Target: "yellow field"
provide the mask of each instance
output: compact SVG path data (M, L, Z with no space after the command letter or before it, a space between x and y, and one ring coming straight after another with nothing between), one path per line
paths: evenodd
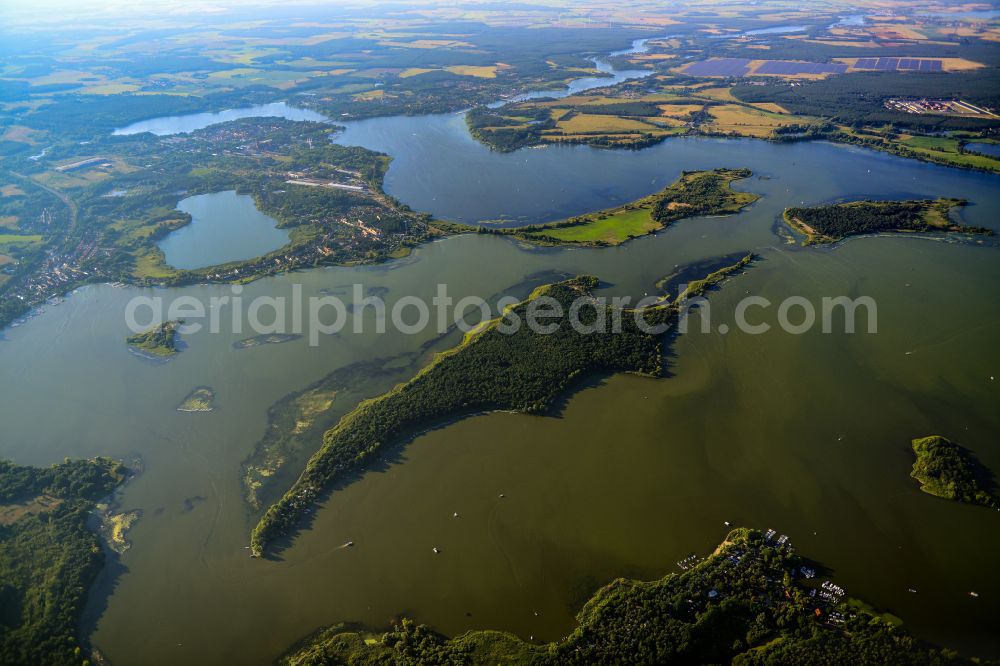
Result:
M659 106L662 116L667 117L677 117L686 116L691 113L700 111L704 109L704 105L680 104L675 105L665 104Z
M385 93L384 90L379 89L377 90L373 90L353 95L353 98L359 101L367 101L383 97Z
M567 120L560 120L557 126L561 131L567 134L610 133L637 130L651 130L656 128L644 122L612 115L600 115L578 114Z
M481 78L491 79L496 78L497 65L485 66L473 66L457 65L444 68L444 70L454 74Z
M960 37L969 37L978 38L990 41L1000 41L1000 29L994 28L987 26L975 25L973 26L941 27L937 28L938 33L943 36Z
M892 24L883 24L872 28L870 31L876 38L884 40L898 40L898 39L919 41L927 39L926 35L919 31L915 25Z
M769 102L762 103L756 103L752 104L753 107L773 113L786 114L790 113L788 110L778 104Z
M578 95L550 101L538 103L538 106L546 107L574 107L591 105L614 104L623 101L619 98L600 96L592 96Z
M586 142L594 138L594 134L558 134L546 133L541 136L543 140L551 142ZM633 145L636 141L645 139L646 134L621 134L609 133L598 135L603 139L610 140L614 145L625 146ZM663 129L653 129L647 134L658 137L681 134L686 130L673 128L665 128Z
M716 87L712 88L706 88L697 92L698 96L700 96L719 101L738 101L732 94L730 88L726 87Z
M399 78L407 78L418 75L435 71L440 71L432 68L425 68L413 67L405 70L399 74Z
M723 105L709 108L709 112L715 119L711 126L712 130L729 133L733 132L743 135L761 138L769 137L775 128L801 123L803 119L761 111L757 111L737 105Z
M962 58L941 58L943 70L947 72L955 72L975 70L985 67L984 64L972 61Z
M0 186L0 196L10 197L15 196L20 196L26 193L18 186L14 184L8 184Z

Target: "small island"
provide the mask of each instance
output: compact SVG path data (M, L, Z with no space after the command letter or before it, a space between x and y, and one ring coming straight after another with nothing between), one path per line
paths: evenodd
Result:
M539 287L526 300L507 309L502 317L487 321L468 333L459 345L442 353L410 380L377 397L361 403L324 434L323 443L290 489L265 511L250 536L251 555L261 558L270 544L294 530L300 518L330 485L387 445L395 444L441 422L489 410L504 410L542 414L575 382L594 373L633 373L658 377L662 372L662 335L640 325L641 320L664 331L677 320L682 298L698 295L747 265L754 258L748 255L733 267L718 269L676 300L663 299L643 309L618 311L597 301L579 309L579 323L593 329L582 333L565 314L578 299L590 299L599 282L595 276L582 276ZM533 302L544 297L552 299L561 307L563 314L551 316L544 324L552 329L543 334L524 324L512 332L504 329L514 320L522 323ZM620 331L597 322L620 322Z
M892 614L878 613L861 601L847 596L844 588L815 574L823 568L795 553L786 535L740 528L732 531L715 551L703 557L693 557L681 570L649 583L619 578L597 591L577 615L578 626L562 640L540 644L503 631L473 630L452 638L406 619L387 632L343 624L321 629L277 660L281 666L317 666L339 664L427 664L431 663L564 665L573 664L969 664L978 663L915 640Z
M184 320L177 319L163 322L144 332L129 336L126 340L128 345L138 351L158 357L170 357L178 352L176 343L177 329L184 324Z
M1000 509L1000 499L990 492L992 475L974 456L971 452L941 436L930 436L912 440L912 449L916 456L910 476L919 481L921 490L927 493L946 499Z
M177 408L177 411L188 412L208 412L213 411L214 405L215 391L211 387L205 386L198 386L191 391Z
M682 172L680 178L659 192L630 203L550 223L512 228L474 227L459 225L442 225L446 230L458 232L473 230L480 232L511 236L534 243L550 245L579 245L600 247L620 245L634 238L657 232L682 219L700 216L718 216L736 213L760 198L757 194L733 190L731 186L734 181L749 178L753 173L747 169L717 169L705 171Z
M786 209L783 218L788 225L806 235L804 245L832 243L851 236L880 233L927 232L939 232L992 235L993 231L987 228L961 225L951 221L950 214L953 209L963 207L967 202L962 199L940 198L933 200L874 201L867 200L812 207L795 207Z

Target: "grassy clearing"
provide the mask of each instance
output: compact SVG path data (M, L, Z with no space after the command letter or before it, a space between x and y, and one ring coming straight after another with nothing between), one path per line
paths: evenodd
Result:
M962 166L995 171L1000 169L1000 160L982 155L969 154L962 152L960 140L952 137L937 137L902 135L892 143L894 143L903 147L909 151L935 159Z
M18 228L19 219L17 216L10 215L6 216L0 216L0 229L4 229L13 230Z
M135 266L131 274L137 278L164 279L172 277L176 275L177 271L166 264L163 253L157 248L143 247L136 251L135 256Z
M16 254L21 251L41 245L44 241L44 237L39 235L0 234L0 253L9 254Z
M0 505L0 526L7 526L11 525L19 520L23 517L30 514L44 514L56 508L62 504L63 500L48 494L42 494L38 496L15 503Z
M592 222L585 225L555 229L547 233L546 235L564 242L581 243L600 241L610 245L617 245L633 237L644 235L656 230L660 225L653 221L648 208L637 208L630 210L621 209L603 218L599 217Z

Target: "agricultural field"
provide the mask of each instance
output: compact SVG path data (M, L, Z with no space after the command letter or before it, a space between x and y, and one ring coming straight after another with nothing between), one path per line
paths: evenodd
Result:
M611 115L585 114L574 114L570 117L559 120L556 127L563 134L598 134L619 133L633 131L652 131L656 129L654 125L638 120Z
M744 105L735 105L730 104L710 107L708 111L713 120L706 124L705 128L710 131L762 138L770 137L777 129L815 121L815 118L807 118L752 108Z

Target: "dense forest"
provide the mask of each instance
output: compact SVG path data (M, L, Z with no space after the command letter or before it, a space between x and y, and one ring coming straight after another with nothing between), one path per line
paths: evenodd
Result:
M949 211L953 208L965 205L965 200L943 199L935 200L883 201L863 201L812 207L793 207L786 210L784 216L786 221L807 234L809 243L831 242L855 235L897 231L921 232L940 231L992 234L991 229L958 225L950 220Z
M97 536L86 527L87 518L97 500L111 493L126 477L126 468L113 460L101 458L90 461L69 461L47 468L24 467L0 460L0 663L9 664L79 665L87 662L78 634L78 623L87 591L104 563L104 555Z
M920 482L922 491L943 498L1000 509L1000 499L991 492L994 484L992 473L979 463L972 453L942 436L930 436L912 440L912 448L916 458L910 475Z
M733 181L750 177L753 173L748 169L717 169L712 171L683 173L680 179L665 190L653 205L651 213L654 220L665 226L671 222L684 217L703 215L721 215L735 213L759 197L755 194L733 191L730 186Z
M251 534L251 551L259 557L276 538L292 530L303 513L330 483L382 447L422 429L460 415L498 409L535 413L546 411L569 384L589 372L633 372L657 376L661 371L661 336L643 331L632 311L613 310L597 301L579 309L579 323L595 330L581 333L566 314L577 299L588 299L599 281L593 277L579 277L537 289L527 300L469 334L459 346L441 354L411 380L374 399L362 403L325 434L323 445L307 464L305 471L281 500L269 507ZM540 321L552 331L538 333L525 324L510 330L530 313L541 296L555 300L563 313ZM644 309L640 316L651 325L665 325L677 311L668 303ZM616 332L614 323L620 321L620 332Z
M608 664L733 664L745 666L769 664L964 664L973 663L951 652L922 644L898 627L891 617L881 617L844 597L842 588L825 581L820 585L812 576L816 566L797 555L787 541L753 530L735 529L713 554L689 570L649 583L618 579L597 592L577 615L579 626L563 640L538 646L508 633L476 630L451 639L407 620L387 633L371 634L359 628L340 625L322 630L289 652L278 662L284 666L367 665L484 664L577 665Z
M465 119L471 135L495 151L508 152L539 143L542 131L555 128L556 124L549 109L544 107L517 107L516 117L508 117L510 112L505 112L485 106L479 106L468 111Z

